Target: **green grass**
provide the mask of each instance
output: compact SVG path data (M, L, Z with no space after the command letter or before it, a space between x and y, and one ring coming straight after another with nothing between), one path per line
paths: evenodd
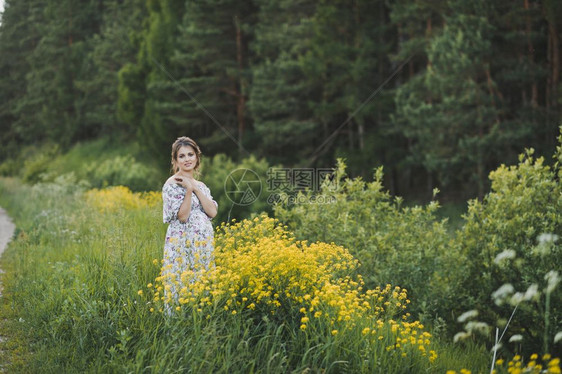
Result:
M379 372L400 373L419 372L442 373L449 369L471 368L475 372L485 371L490 355L478 345L458 346L446 341L434 341L433 346L439 356L433 364L412 354L404 358L385 350L393 336L387 335L380 345L368 344L358 326L335 336L320 330L303 332L288 318L270 319L265 315L258 319L254 315L219 313L207 317L193 309L187 309L183 315L170 317L149 311L148 300L136 294L158 275L160 267L153 264L153 259L161 259L165 227L161 222L161 208L122 210L104 214L85 204L82 192L73 185L40 184L30 188L13 179L1 179L0 184L0 205L8 210L17 224L17 239L11 243L2 258L1 265L7 272L2 276L6 294L0 313L0 332L10 337L0 348L6 372L56 372L75 373L148 372L278 373L297 372L364 373Z

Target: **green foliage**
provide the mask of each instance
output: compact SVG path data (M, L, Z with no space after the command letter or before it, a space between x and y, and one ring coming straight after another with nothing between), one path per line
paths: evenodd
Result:
M20 166L18 162L14 159L8 159L6 160L0 164L0 176L13 176L18 174L20 170L19 169Z
M421 313L421 318L453 333L462 328L455 319L466 311L476 309L480 312L479 319L486 338L491 341L490 326L504 327L516 304L518 309L508 328L509 336L519 334L523 336L523 348L504 342L508 352L523 350L527 355L538 352L559 352L560 346L553 345L554 335L562 329L562 287L556 287L562 266L562 247L557 239L562 235L562 190L559 179L559 163L554 169L544 164L544 158L533 158L533 151L529 149L516 166L502 166L490 174L492 190L482 201L471 200L457 231L453 235L445 220L439 220L438 204L433 202L423 207L403 207L401 198L392 198L382 187L382 168L375 172L373 182L367 183L360 179L344 178L345 164L339 163L335 175L336 184L325 184L318 194L309 191L300 195L295 204L278 204L274 209L277 218L287 223L299 238L314 241L334 242L348 248L361 264L360 270L369 286L389 282L407 288L414 304L413 313ZM495 291L508 284L511 290L501 297ZM472 336L474 331L466 330L463 336ZM560 146L556 158L561 158Z
M178 136L189 135L198 141L206 154L225 153L231 157L246 157L251 153L288 166L317 166L342 156L349 160L349 174L369 177L371 164L383 164L387 173L386 182L392 194L430 198L432 188L439 187L447 198L483 197L489 186L485 176L502 162L512 163L525 146L533 146L540 155L550 153L556 145L555 136L562 107L559 64L561 7L554 0L520 2L515 5L510 1L419 0L314 2L310 0L198 1L168 0L89 0L84 2L29 0L24 3L7 0L0 25L0 161L16 157L20 147L51 140L66 150L76 143L106 136L129 137L160 163L166 162L169 144Z
M24 150L25 160L23 163L23 168L21 172L22 180L29 183L35 183L41 180L45 174L48 166L57 155L59 151L59 147L55 145L50 144L37 149L29 147L26 153Z
M555 332L562 330L562 287L555 288L550 296L550 311L546 310L547 286L548 282L546 276L549 272L562 270L562 247L555 238L562 236L562 187L554 169L545 165L543 157L533 158L533 150L529 150L521 156L519 164L514 166L502 166L490 174L492 189L482 202L475 200L470 202L464 225L457 233L455 247L465 264L457 274L458 285L452 289L455 302L453 310L458 314L469 309L479 309L481 319L491 325L504 324L518 300L509 293L508 302L496 297L496 304L492 302L491 295L504 284L511 284L517 292L527 293L508 330L510 335L522 334L526 354L535 353L528 350L543 346L544 333L551 345ZM537 294L531 297L533 286L537 288ZM501 253L510 255L502 260ZM557 235L552 237L543 234Z
M406 359L389 351L391 332L383 333L381 340L369 338L374 349L367 360L363 359L366 338L359 324L335 335L325 325L323 331L308 329L304 332L280 318L275 321L266 315L258 321L227 313L222 308L208 316L189 309L185 315L168 318L165 314L150 312L150 300L138 295L137 290L142 289L158 275L159 262L153 260L161 258L165 226L155 224L161 217L160 207L137 209L120 209L103 213L84 203L83 190L72 183L43 184L32 187L3 179L0 183L0 204L8 209L18 228L17 239L9 246L2 259L2 268L10 271L3 275L3 298L17 314L0 309L0 316L21 327L9 332L19 334L7 340L24 345L29 353L24 360L13 361L6 369L24 372L173 372L206 372L229 373L256 372L279 373L311 371L369 373L375 371L401 373L416 371L444 372L447 368L469 367L479 370L486 366L488 355L479 348L470 347L464 350L437 342L434 346L439 355L434 363L414 355ZM373 323L369 318L364 323Z
M446 220L438 221L435 214L439 207L437 201L425 206L404 207L401 198L394 198L382 188L382 168L376 169L372 182L366 182L359 178L345 178L345 163L339 160L333 184L325 184L319 193L315 194L311 191L304 193L296 200L305 202L292 205L279 204L274 207L276 217L287 224L298 238L313 241L334 242L347 248L360 262L359 272L363 275L368 288L389 283L406 288L413 302L412 313L427 313L430 319L439 308L443 300L435 295L441 294L448 267L453 261L453 254L448 251L449 236L447 232Z
M218 205L218 212L213 222L227 222L234 218L238 220L251 217L262 212L271 212L272 207L268 202L268 195L266 189L267 172L270 167L266 160L258 159L253 156L243 159L239 162L235 162L227 156L223 154L219 154L210 159L204 159L202 165L202 179L210 189L212 194ZM242 169L248 169L247 180L254 180L255 175L259 179L261 186L261 193L253 203L241 205L236 202L240 201L231 195L230 199L225 189L233 187L228 178L231 173ZM242 174L236 174L235 177L240 177ZM240 186L245 189L245 184Z
M397 90L397 124L402 127L405 135L417 140L413 152L428 172L436 174L443 185L469 180L471 186L477 185L479 197L485 193L485 160L491 160L495 156L490 153L501 149L489 146L494 142L496 129L501 123L497 93L493 88L496 84L490 77L490 66L489 66L491 39L495 31L484 16L489 10L485 1L469 6L463 6L461 1L448 1L452 14L445 17L446 23L441 33L433 37L426 47L427 58L429 62L424 74L414 78Z
M20 138L29 143L37 144L42 140L46 139L56 142L64 147L70 146L79 136L81 126L74 101L79 97L75 82L81 73L81 67L89 47L87 40L98 29L101 16L100 10L95 1L86 1L78 5L72 1L50 2L33 1L29 22L33 23L35 29L32 35L37 37L33 49L24 57L29 67L23 82L17 82L25 86L25 94L15 103L14 110L15 120L12 126Z
M392 109L392 97L382 94L372 101L374 91L391 73L391 66L387 56L393 44L381 42L388 37L388 27L385 16L386 9L383 1L323 2L317 3L310 1L280 1L258 0L259 8L256 35L252 47L256 54L256 63L253 69L249 104L256 131L262 138L261 149L267 147L268 154L290 163L302 163L305 158L310 164L319 160L327 149L318 147L329 137L331 141L322 145L350 153L356 148L368 158L381 150L366 146L366 136L380 136L381 124ZM343 130L351 134L344 142L339 135ZM342 130L344 121L347 126ZM371 16L363 17L367 12Z
M159 174L144 164L136 161L134 157L128 155L126 156L118 156L114 158L107 159L100 163L96 162L90 164L85 167L85 174L93 187L102 187L123 185L130 187L133 191L148 190L153 190L158 188L159 184L158 178Z
M262 139L261 143L273 157L279 156L295 163L295 156L302 155L302 151L313 144L313 139L318 136L318 128L320 123L313 120L312 107L308 104L317 99L317 87L308 80L303 69L302 61L307 51L313 29L312 17L314 10L313 1L287 1L281 2L265 0L259 0L255 39L251 46L255 53L256 63L252 70L252 83L249 89L249 106L257 133ZM294 22L295 18L301 21Z
M24 182L32 184L40 182L52 182L61 177L79 181L93 187L98 188L117 185L124 185L136 191L158 190L165 178L163 171L159 170L152 160L144 158L135 145L129 145L125 147L115 147L115 141L103 139L94 142L82 143L78 144L62 155L57 145L49 144L39 148L29 147L21 151L20 157L14 160L8 160L1 164L0 169L13 176L20 176Z
M104 1L104 11L99 33L93 35L89 41L90 47L82 67L83 74L76 81L76 86L81 95L75 100L79 118L81 122L80 131L80 139L85 139L112 134L121 136L133 134L135 128L130 121L125 122L118 118L118 83L119 78L118 73L127 64L135 61L138 46L137 35L142 28L142 21L146 16L146 8L144 0L133 0L119 1Z

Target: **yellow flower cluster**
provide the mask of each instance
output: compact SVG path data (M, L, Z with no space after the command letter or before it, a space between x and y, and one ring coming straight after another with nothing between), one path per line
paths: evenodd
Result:
M135 209L158 206L162 204L160 192L133 193L130 189L124 186L115 186L102 189L93 189L86 192L85 197L88 203L96 208L101 212L113 212L124 209Z
M529 358L529 362L525 365L520 355L516 355L504 366L504 360L500 358L495 362L495 366L493 373L498 374L498 373L521 374L525 373L534 374L544 373L557 374L561 374L560 362L560 358L552 358L550 354L544 354L542 357L542 364L538 364L539 355L533 353ZM462 369L458 372L461 374L469 374L472 372L466 369ZM453 370L448 370L445 374L457 374L457 372Z
M512 374L530 373L535 374L544 373L559 374L561 373L560 362L560 358L552 358L550 354L544 354L542 357L542 364L538 363L539 357L537 354L533 354L529 357L529 361L525 365L520 355L515 355L505 366L502 359L497 360L496 365L496 369L494 369L494 373L505 372Z
M431 336L418 321L408 322L409 313L404 314L408 301L406 290L388 285L365 291L363 280L355 273L358 263L346 249L333 243L309 243L296 240L291 233L276 220L263 215L252 219L219 227L215 235L215 265L210 269L191 269L175 276L161 275L147 288L153 292L152 302L167 304L175 309L187 306L209 316L219 311L233 315L240 314L277 317L294 322L296 327L305 332L323 330L334 336L339 335L344 331L356 329L375 344L382 340L387 344L386 351L400 351L403 356L412 351L427 357L432 362L437 358L436 351L430 350ZM170 297L170 289L180 290L176 301ZM170 269L162 269L163 275Z

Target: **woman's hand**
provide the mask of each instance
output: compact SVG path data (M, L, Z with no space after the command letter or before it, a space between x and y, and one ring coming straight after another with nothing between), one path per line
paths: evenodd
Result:
M182 176L177 176L177 174L174 178L175 182L179 185L185 188L187 192L193 192L195 187L194 179Z

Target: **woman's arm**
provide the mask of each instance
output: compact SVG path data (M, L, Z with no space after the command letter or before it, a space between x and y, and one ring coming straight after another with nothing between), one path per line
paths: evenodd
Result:
M194 187L193 192L196 192L195 193L199 200L203 209L207 215L211 218L215 217L217 213L217 207L212 199L205 194L202 190L203 186L200 184L196 187Z
M183 223L187 222L191 210L192 190L186 189L185 196L183 201L177 214L178 220Z
M175 182L185 188L185 195L183 200L178 211L177 216L178 220L183 223L187 222L190 214L191 208L192 193L195 188L193 184L188 178L184 177L174 177Z

